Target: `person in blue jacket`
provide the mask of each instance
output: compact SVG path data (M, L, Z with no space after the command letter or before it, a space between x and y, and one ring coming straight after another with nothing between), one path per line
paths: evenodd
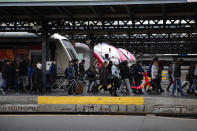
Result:
M71 85L73 82L75 78L75 70L73 64L74 64L73 61L69 61L69 65L66 70L65 73L67 78L69 82L68 96L69 95L73 95L73 91L74 85Z
M56 80L57 72L56 60L54 60L52 64L50 66L49 70L50 82L51 86Z
M33 91L33 79L32 81L34 70L34 63L32 61L28 67L28 76L29 80L30 90Z

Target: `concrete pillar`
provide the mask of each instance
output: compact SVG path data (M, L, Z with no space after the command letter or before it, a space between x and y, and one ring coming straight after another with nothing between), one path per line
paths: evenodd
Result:
M47 51L47 31L46 33L44 29L43 31L42 34L41 38L42 36L42 74L43 84L43 88L46 88L46 72L47 74L46 69L46 65L47 53L46 55Z
M90 51L90 65L92 65L94 60L94 43L95 45L94 41L95 42L93 34L90 34L89 37L90 41L89 45Z

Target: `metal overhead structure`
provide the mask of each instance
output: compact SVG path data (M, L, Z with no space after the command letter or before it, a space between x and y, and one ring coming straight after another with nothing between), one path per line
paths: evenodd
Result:
M158 0L125 0L121 1L117 0L113 1L96 0L91 1L87 0L75 1L59 0L55 1L49 0L38 0L34 1L28 0L22 2L19 0L9 0L5 2L0 1L0 32L32 32L38 34L40 34L47 29L47 34L59 33L66 36L70 39L74 39L75 41L84 42L89 39L88 35L93 34L96 38L95 42L107 42L119 47L129 47L129 50L135 53L189 53L196 53L197 31L197 3L190 3L185 0L168 0L164 1ZM43 24L47 28L43 29Z

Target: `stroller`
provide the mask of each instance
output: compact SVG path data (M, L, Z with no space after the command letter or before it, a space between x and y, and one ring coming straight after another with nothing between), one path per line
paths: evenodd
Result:
M149 80L147 74L147 72L146 72L142 75L144 75L144 80L142 82L140 81L141 82L139 86L139 82L137 86L135 80L133 81L133 85L135 85L130 87L133 89L133 90L135 94L143 94L142 90L144 87L144 90L147 94L152 95L157 94L157 92L156 88L157 88L155 83Z

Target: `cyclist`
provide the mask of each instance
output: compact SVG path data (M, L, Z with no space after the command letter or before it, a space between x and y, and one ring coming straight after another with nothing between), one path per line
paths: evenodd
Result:
M73 89L75 85L74 86L75 82L74 84L75 78L75 71L73 65L74 64L73 61L69 61L69 65L65 72L66 75L69 82L68 95L73 95Z

